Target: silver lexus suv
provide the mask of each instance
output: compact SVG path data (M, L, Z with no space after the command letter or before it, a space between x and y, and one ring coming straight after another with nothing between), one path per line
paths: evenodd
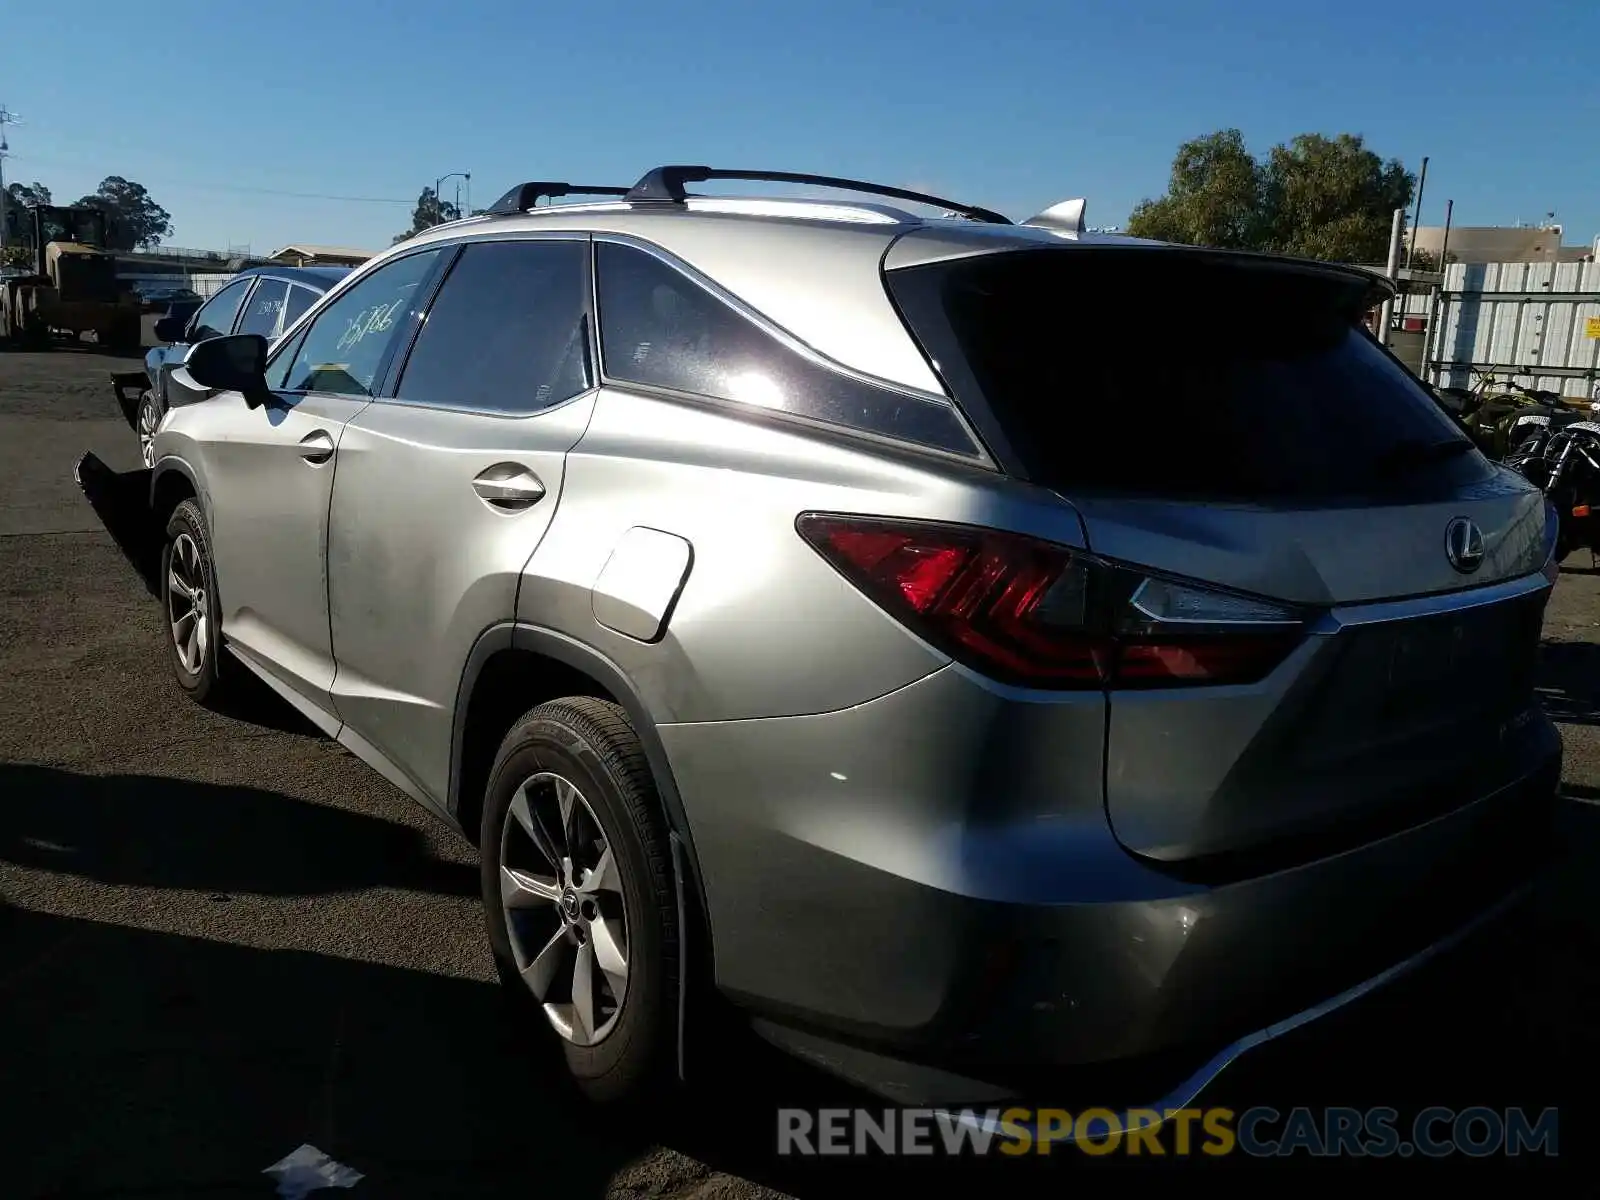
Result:
M1071 201L1025 223L918 193L823 177L663 166L628 188L522 184L488 212L411 238L342 280L273 345L242 334L199 343L178 370L211 398L167 413L156 435L151 498L165 531L165 615L177 681L206 702L248 670L393 783L479 843L489 942L504 979L561 1041L572 1073L595 1100L627 1099L683 1068L685 1018L734 1007L768 1040L899 1102L964 1106L1093 1079L1093 1104L1181 1101L1245 1046L1368 990L1510 902L1543 861L1562 751L1533 689L1541 616L1555 577L1551 512L1536 489L1483 457L1359 322L1378 297L1372 274L1351 268L1093 235ZM837 199L691 195L685 188L717 178L828 185Z

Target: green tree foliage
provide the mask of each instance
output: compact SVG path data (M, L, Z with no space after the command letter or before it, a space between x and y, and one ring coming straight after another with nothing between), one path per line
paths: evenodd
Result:
M37 205L50 205L52 198L50 189L37 181L30 184L14 182L6 186L7 202L22 207Z
M30 246L24 244L24 231L30 220L24 210L30 205L48 205L51 201L51 194L48 188L36 181L30 185L19 182L9 183L5 189L4 217L6 224L6 245L0 253L0 268L28 268L34 263L34 255Z
M1130 216L1128 230L1133 236L1230 249L1258 249L1268 233L1264 203L1265 183L1263 167L1249 153L1240 130L1230 128L1182 143L1173 161L1167 194L1158 199L1141 201Z
M1441 269L1438 257L1435 253L1424 249L1419 249L1413 252L1403 248L1400 261L1402 266L1407 266L1414 270L1428 272L1436 272Z
M1361 135L1304 134L1273 148L1263 160L1251 155L1239 130L1231 128L1185 142L1177 151L1166 195L1140 202L1129 219L1128 231L1135 236L1198 245L1281 253L1330 261L1380 263L1386 260L1393 210L1410 205L1416 180L1397 159L1384 160L1367 148Z
M461 217L460 209L454 203L440 199L432 187L424 187L413 212L411 228L393 237L392 244L398 244L429 228Z
M77 206L96 208L105 214L108 249L124 251L140 248L155 248L173 229L170 214L153 200L144 185L117 176L105 177L94 193L84 196L77 202Z

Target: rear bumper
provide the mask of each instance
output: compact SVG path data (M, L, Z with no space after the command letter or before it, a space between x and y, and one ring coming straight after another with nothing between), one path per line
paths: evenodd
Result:
M1230 1042L1190 1072L1162 1090L1145 1092L1149 1099L1131 1104L1119 1100L1109 1114L1107 1129L1125 1132L1149 1123L1151 1113L1159 1123L1175 1111L1190 1107L1203 1090L1231 1064L1254 1050L1336 1012L1427 965L1514 909L1532 890L1531 883L1517 888L1456 930L1405 959L1327 999ZM993 1115L965 1110L945 1112L947 1119L998 1134L1006 1132ZM1074 1131L1061 1130L1053 1136L1062 1141L1078 1140ZM1036 1125L1024 1125L1035 1138L1040 1135ZM1090 1098L1089 1105L1098 1106L1097 1100Z
M1069 1068L1076 1078L1102 1078L1130 1104L1155 1099L1247 1039L1424 953L1512 894L1547 862L1561 756L1559 736L1543 716L1526 728L1514 782L1436 818L1349 851L1255 878L1213 886L1183 882L1122 850L1110 833L1098 784L1102 750L1091 699L1051 706L1052 737L1013 728L1030 706L1010 705L952 667L870 704L819 717L661 727L702 865L719 986L756 1013L761 1032L797 1053L902 1103L965 1104L1038 1093Z

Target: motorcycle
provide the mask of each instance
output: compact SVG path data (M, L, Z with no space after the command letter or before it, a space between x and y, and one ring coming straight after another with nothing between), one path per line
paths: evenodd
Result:
M1513 384L1507 391L1483 397L1466 418L1467 429L1481 450L1491 458L1502 460L1525 438L1539 428L1559 428L1583 419L1584 413L1565 404L1558 393Z
M1592 558L1600 558L1600 421L1578 420L1557 428L1536 427L1509 453L1505 464L1542 489L1556 511L1559 523L1555 557L1560 563L1577 547L1589 548Z

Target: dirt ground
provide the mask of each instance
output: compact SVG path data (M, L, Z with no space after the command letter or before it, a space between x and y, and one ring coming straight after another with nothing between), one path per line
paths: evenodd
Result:
M690 1090L666 1109L625 1119L595 1117L562 1086L547 1057L507 1020L483 944L474 851L354 759L269 702L244 721L207 712L182 700L169 680L156 605L71 477L77 455L91 449L116 471L137 466L134 436L114 409L107 372L138 366L85 351L0 357L0 1082L1 1196L267 1196L263 1169L306 1141L368 1175L351 1196L748 1197L1060 1189L1068 1172L1150 1170L1156 1162L1066 1155L1027 1164L797 1164L774 1156L774 1107L842 1093L776 1056L753 1051L730 1080ZM1595 871L1600 853L1600 578L1585 562L1564 574L1548 616L1543 685L1567 743L1563 864L1531 902L1427 971L1261 1051L1225 1072L1206 1102L1232 1106L1561 1107L1561 1157L1510 1161L1541 1194L1586 1156L1592 1068L1600 1059L1600 920ZM1186 1168L1240 1170L1277 1190L1272 1164L1235 1158Z

